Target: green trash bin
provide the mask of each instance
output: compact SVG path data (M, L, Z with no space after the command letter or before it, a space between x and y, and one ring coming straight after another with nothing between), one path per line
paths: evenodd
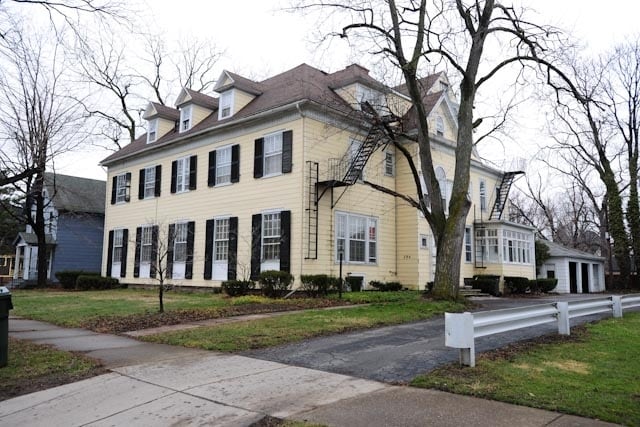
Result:
M0 369L8 364L8 340L9 310L13 309L11 294L6 287L0 287Z

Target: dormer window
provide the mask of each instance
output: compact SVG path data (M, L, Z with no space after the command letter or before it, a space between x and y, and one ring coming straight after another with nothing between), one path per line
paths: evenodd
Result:
M379 112L385 107L384 102L384 97L382 93L378 91L368 87L361 84L358 84L356 88L356 99L360 110L363 103L368 102L375 110Z
M185 132L191 129L192 123L192 105L187 105L180 108L180 132Z
M436 134L439 136L444 136L444 122L441 116L437 116L436 119Z
M158 121L158 119L153 119L148 122L147 143L151 143L155 141L156 141L157 137Z
M219 120L229 117L234 113L232 108L233 102L233 90L228 91L224 92L220 95L219 104Z

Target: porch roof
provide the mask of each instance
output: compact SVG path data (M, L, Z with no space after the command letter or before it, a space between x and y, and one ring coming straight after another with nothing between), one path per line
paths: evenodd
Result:
M14 240L13 245L15 246L23 242L27 245L37 245L38 241L37 237L35 233L19 232L17 236ZM55 245L56 241L50 233L45 235L46 245Z

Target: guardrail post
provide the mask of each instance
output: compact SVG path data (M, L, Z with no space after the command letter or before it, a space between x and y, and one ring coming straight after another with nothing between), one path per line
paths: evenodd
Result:
M463 313L445 313L445 343L446 347L460 348L460 363L471 367L475 367L475 353L474 336L473 315L468 312Z
M623 316L622 297L620 296L613 296L611 297L612 301L613 305L612 304L613 316L615 318L622 318Z
M561 335L570 335L570 322L569 313L568 302L556 302L556 307L558 310L558 333Z

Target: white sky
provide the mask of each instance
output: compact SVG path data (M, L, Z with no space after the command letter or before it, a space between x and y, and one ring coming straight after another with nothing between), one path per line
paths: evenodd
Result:
M288 0L243 0L229 1L183 0L176 2L149 0L147 8L151 25L169 38L182 38L193 35L214 40L218 48L226 50L226 54L220 64L220 72L224 67L250 78L263 79L305 62L327 71L335 71L354 61L345 42L335 40L330 49L317 49L310 40L316 19L279 10L288 4ZM599 52L637 32L637 21L640 3L632 0L610 0L606 2L590 0L521 0L539 13L536 23L555 25L571 31L585 42L593 52ZM96 164L109 153L95 150L80 154L81 162L76 155L58 159L56 166L57 172L101 179L105 179L106 173ZM541 137L538 130L544 126L544 118L537 119L533 116L523 130L522 138Z

